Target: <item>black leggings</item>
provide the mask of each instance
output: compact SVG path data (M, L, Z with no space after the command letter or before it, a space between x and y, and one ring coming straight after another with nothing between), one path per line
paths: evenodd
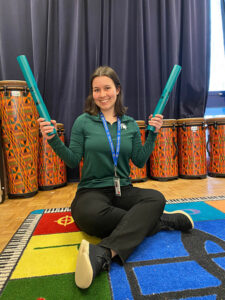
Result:
M77 192L71 206L71 212L74 219L79 228L87 234L96 236L103 239L102 240L99 245L106 247L115 251L119 256L123 263L133 251L143 240L147 236L157 233L160 229L160 216L162 215L166 201L163 195L156 190L139 188L128 185L130 186L121 187L121 197L116 197L114 187L101 188L95 189L82 189Z

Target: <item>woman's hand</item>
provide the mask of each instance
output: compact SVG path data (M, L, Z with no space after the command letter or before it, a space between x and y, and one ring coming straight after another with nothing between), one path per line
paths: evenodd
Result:
M57 132L56 120L55 122L55 120L51 120L51 122L44 121L46 120L44 118L40 118L37 120L40 126L40 129L42 134L44 138L48 139L48 140L53 138L56 135L54 134L53 134L49 136L48 133L54 132L53 131L55 126L55 128ZM52 124L51 123L54 125L54 127L50 125Z
M156 113L155 117L151 117L153 116L152 113L149 117L148 124L155 127L155 131L153 132L158 133L163 124L163 115L157 114Z

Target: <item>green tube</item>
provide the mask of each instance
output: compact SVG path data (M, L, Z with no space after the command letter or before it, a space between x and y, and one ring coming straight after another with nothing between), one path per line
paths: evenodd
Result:
M173 88L181 70L181 66L175 64L171 73L161 96L154 111L153 116L153 117L157 114L162 114L163 111L166 105L171 92ZM155 127L153 126L148 125L147 128L147 130L155 131Z
M21 55L17 57L17 61L18 61L20 67L26 82L31 93L35 104L39 113L40 117L45 119L46 121L51 122L51 119L45 104L40 93L36 82L28 62L26 57L25 55ZM53 129L55 130L47 135L57 134L55 128ZM50 125L54 127L54 126L52 124Z

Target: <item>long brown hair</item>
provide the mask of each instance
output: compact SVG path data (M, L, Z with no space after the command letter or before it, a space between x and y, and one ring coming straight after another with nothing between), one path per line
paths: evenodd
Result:
M99 107L95 104L93 97L93 93L92 86L93 81L96 77L105 76L109 77L114 83L117 90L119 87L119 94L117 95L117 99L115 104L115 108L116 116L120 117L126 113L127 109L123 104L123 100L122 89L118 75L116 73L111 67L107 66L100 66L95 70L91 76L90 81L90 85L89 94L85 101L84 112L86 112L92 115L97 115L100 111Z

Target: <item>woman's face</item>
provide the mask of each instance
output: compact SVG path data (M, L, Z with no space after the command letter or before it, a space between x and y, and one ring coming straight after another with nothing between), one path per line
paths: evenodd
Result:
M117 99L117 95L119 94L120 89L116 87L112 79L106 76L98 76L100 77L95 77L92 83L92 88L93 98L95 102L95 103L100 109L103 113L106 112L112 111L114 114L114 111L115 103Z

